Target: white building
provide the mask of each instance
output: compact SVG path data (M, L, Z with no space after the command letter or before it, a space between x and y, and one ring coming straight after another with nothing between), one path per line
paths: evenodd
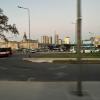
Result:
M64 44L70 44L70 37L65 37L64 40Z
M97 48L100 44L100 36L95 36L94 39L93 43Z

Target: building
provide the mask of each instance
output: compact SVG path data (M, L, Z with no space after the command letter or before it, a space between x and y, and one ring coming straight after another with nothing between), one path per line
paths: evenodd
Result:
M23 40L19 42L19 48L27 48L27 50L30 46L30 49L34 49L38 48L38 40L32 40L26 39L28 40L24 41Z
M47 36L41 36L41 43L44 44L49 44L49 37Z
M86 39L88 40L82 40L82 44L85 45L93 45L93 43L91 39Z
M18 49L18 42L16 41L12 41L1 39L0 40L0 48L12 48L10 49L14 50Z
M48 45L48 44L52 44L52 37L50 36L51 37L47 36L41 36L41 44Z
M1 48L7 47L8 39L4 36L6 35L0 34L0 48Z
M7 46L8 47L9 47L13 50L19 49L18 48L18 42L16 41L8 41Z
M12 41L6 40L1 38L0 41L0 48L6 48L11 47L13 51L14 50L15 50L19 48L29 48L29 45L31 49L39 48L38 47L38 40L33 40L29 39L31 40L27 39L26 33L25 32L22 40L23 41L17 42L19 41Z
M62 44L70 44L70 37L65 37L64 39L64 43Z
M19 42L19 48L29 48L34 49L38 48L38 40L27 39L26 33L25 32L22 40L22 41Z
M55 33L55 38L54 42L55 40L55 45L58 45L59 43L59 37L58 33Z
M100 36L95 36L94 39L93 43L95 47L96 47L100 46Z
M5 40L0 38L0 48L3 48L7 46L7 44Z
M49 39L49 44L52 44L52 36L50 36Z
M58 45L62 45L62 39L59 39L58 41Z
M14 50L18 49L18 42L16 41L7 41L1 42L0 40L0 48L12 48L10 49Z

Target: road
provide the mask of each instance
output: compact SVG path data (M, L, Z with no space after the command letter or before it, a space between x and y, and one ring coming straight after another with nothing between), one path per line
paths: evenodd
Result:
M79 72L79 67L80 65L82 69L81 78L84 81L100 81L100 64L79 64L81 65L75 64L60 64L44 63L31 63L33 62L24 61L21 59L25 56L21 55L13 55L13 56L5 58L0 58L0 80L17 81L74 81L78 80Z

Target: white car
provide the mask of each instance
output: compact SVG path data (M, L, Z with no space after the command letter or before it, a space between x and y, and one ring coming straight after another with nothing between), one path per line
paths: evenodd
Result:
M30 51L31 53L35 53L38 52L34 49L31 49Z
M95 52L100 52L100 49L97 49L93 52L97 53Z
M72 53L76 53L76 50L75 49L71 49L70 52Z

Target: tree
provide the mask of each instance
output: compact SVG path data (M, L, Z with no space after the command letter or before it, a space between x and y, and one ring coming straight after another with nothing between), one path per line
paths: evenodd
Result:
M13 33L14 34L19 34L19 33L17 29L15 24L12 25L8 24L8 17L7 16L3 14L3 11L0 7L0 38L3 38L6 42L7 40L7 39L5 35L4 34L4 30L5 32L9 32L9 31Z

